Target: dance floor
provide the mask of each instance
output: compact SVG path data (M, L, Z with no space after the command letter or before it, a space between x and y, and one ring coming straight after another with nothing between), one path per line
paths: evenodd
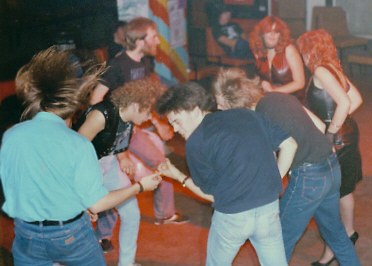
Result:
M176 207L179 212L190 216L190 222L178 225L172 224L158 226L153 224L154 219L153 210L153 200L151 191L138 195L139 204L142 216L139 234L136 261L144 266L196 266L205 265L207 237L213 211L210 204L194 195L178 183L174 182ZM355 192L356 205L355 212L355 228L358 232L360 237L356 244L356 249L363 266L372 265L372 213L371 209L372 203L372 121L372 80L371 73L367 72L362 78L360 74L352 80L360 90L364 100L363 106L352 116L357 120L360 130L360 146L362 154L364 179L359 184ZM306 231L296 247L290 265L297 266L308 265L319 258L323 250L323 243L316 225L313 219L309 224ZM11 246L14 235L12 220L0 215L0 266L12 266ZM184 155L184 141L178 135L167 144L174 151L168 155L173 162L184 171L187 171ZM233 263L234 266L240 266L260 265L254 250L250 243L245 242ZM118 265L118 237L119 222L115 228L114 236L112 240L115 247L115 251L105 254L108 266ZM337 265L336 261L331 265Z

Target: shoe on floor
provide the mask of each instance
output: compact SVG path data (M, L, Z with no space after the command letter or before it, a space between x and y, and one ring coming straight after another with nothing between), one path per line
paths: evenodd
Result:
M177 213L176 213L170 217L163 219L156 218L155 222L154 223L155 225L170 224L182 224L188 221L189 219L189 217L188 216Z
M114 249L114 247L111 241L107 239L103 239L99 240L100 243L103 251L104 253L108 253L113 251Z

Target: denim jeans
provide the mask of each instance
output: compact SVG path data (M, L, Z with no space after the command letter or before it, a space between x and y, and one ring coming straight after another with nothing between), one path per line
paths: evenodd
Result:
M137 129L133 133L129 148L135 155L139 157L146 166L155 170L159 164L165 161L165 154L162 141L156 134L142 129ZM158 188L154 190L154 213L156 218L163 219L172 216L175 212L174 193L173 184L167 180L162 180ZM106 238L109 239L113 236L113 229L117 220L117 213L111 210L100 213L100 214L96 224L96 235L98 239Z
M296 243L302 235L312 216L314 216L321 234L325 241L331 248L340 264L341 265L360 265L355 249L347 234L339 215L339 198L340 194L339 190L341 182L341 176L340 167L336 155L332 154L327 160L316 164L302 166L291 171L291 177L288 185L280 201L280 215L283 233L283 238L285 246L287 261L289 261Z
M110 209L102 212L98 214L98 218L96 222L96 229L95 231L97 239L111 239L113 235L113 230L116 224L118 218L118 214L114 209Z
M121 221L119 235L119 243L120 247L119 252L119 266L126 266L131 263L134 263L137 246L137 242L140 220L140 213L136 196L133 196L120 205L116 206ZM127 175L121 171L119 163L115 155L111 155L101 158L99 161L104 178L103 183L106 188L111 191L131 186L132 184Z
M86 212L81 218L71 223L62 225L52 226L35 225L27 223L19 219L15 219L15 237L12 250L14 259L15 266L52 266L55 260L63 264L71 266L96 266L107 265L101 248L94 234L93 228L88 214Z
M233 51L227 55L230 57L236 59L249 59L254 58L254 56L249 46L249 45L248 41L239 38L234 48L234 51Z
M266 266L277 265L275 266L287 265L283 243L281 226L279 218L279 204L277 200L266 205L243 212L232 214L226 214L215 211L212 218L212 224L209 233L207 248L207 266L224 266L231 265L233 260L240 248L245 242L249 238L256 251L261 265Z
M143 161L145 165L152 169L156 170L159 164L165 162L166 157L165 156L164 145L162 141L158 135L152 132L143 129L137 128L133 133L129 147L130 151L132 152ZM174 196L173 183L169 182L163 179L160 184L156 190L154 190L154 211L155 217L162 219L172 216L175 212Z

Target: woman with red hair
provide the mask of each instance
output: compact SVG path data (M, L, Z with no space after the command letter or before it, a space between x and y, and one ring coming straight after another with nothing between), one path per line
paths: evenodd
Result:
M256 70L262 81L262 88L267 92L274 91L286 93L293 93L302 89L305 84L305 78L303 64L300 54L293 44L293 41L290 37L290 31L287 25L281 20L274 16L267 16L255 26L249 37L249 41L250 47L256 59Z
M327 127L326 134L333 141L336 148L338 158L340 163L342 176L339 202L341 219L345 226L346 231L351 240L355 245L358 235L353 226L354 212L354 198L352 193L355 189L356 184L362 179L362 172L360 152L358 147L359 137L359 132L355 120L349 116L361 105L362 101L361 95L356 88L344 74L337 55L337 50L330 35L324 30L319 30L309 31L298 38L297 45L305 64L313 74L306 92L306 99L310 110L323 120ZM336 259L330 248L327 244L322 257L319 261L312 263L312 265L328 265Z

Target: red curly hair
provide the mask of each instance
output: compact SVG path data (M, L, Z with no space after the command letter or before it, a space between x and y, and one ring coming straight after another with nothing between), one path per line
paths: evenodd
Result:
M347 80L344 74L340 61L337 56L337 49L334 44L332 36L323 29L306 32L298 38L296 43L299 50L301 54L304 58L308 58L308 60L304 60L306 65L313 74L316 68L320 66L324 66L330 70L331 72L344 87L346 86Z
M254 28L249 37L249 44L252 51L257 58L266 57L267 51L264 44L263 37L264 34L272 31L275 24L274 31L281 33L280 34L279 41L275 49L277 54L283 53L285 49L288 45L293 43L293 39L289 38L291 33L288 27L285 22L274 16L267 16L258 23Z
M337 49L335 46L331 35L327 33L324 29L320 29L307 32L302 35L298 38L296 43L298 48L300 52L303 57L309 58L305 64L313 74L316 68L322 65L329 65L335 69L343 73L340 61L337 56Z

